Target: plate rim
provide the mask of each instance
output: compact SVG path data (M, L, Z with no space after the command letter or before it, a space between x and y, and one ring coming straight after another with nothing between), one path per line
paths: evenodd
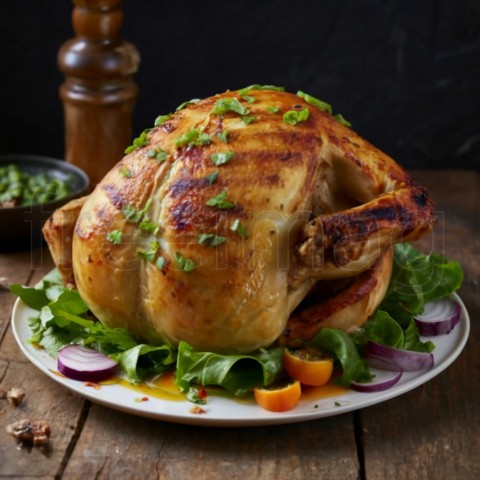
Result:
M189 411L194 405L186 400L174 402L164 399L153 399L155 403L165 406L174 403L186 405L185 413L174 413L160 410L154 412L149 409L141 408L145 406L132 401L132 405L125 405L104 396L102 390L114 387L128 389L119 385L103 385L99 391L86 386L81 382L62 377L39 360L37 352L42 352L47 361L54 361L44 349L38 349L28 344L20 332L21 322L28 320L21 315L22 309L36 311L29 307L19 298L15 300L11 316L11 326L16 343L27 360L43 373L57 383L66 388L93 402L115 410L139 416L172 423L202 426L235 427L277 425L310 421L334 416L358 410L384 402L408 392L422 385L437 376L449 367L461 354L468 340L470 331L470 320L468 312L462 299L457 293L453 293L451 297L461 305L461 318L455 330L461 330L456 341L448 355L431 369L420 374L416 372L407 372L417 374L413 378L399 383L386 391L374 393L361 393L350 390L343 395L331 396L316 400L317 404L324 400L331 400L332 407L322 409L313 407L306 411L297 409L279 413L268 412L253 404L252 409L257 415L233 417L211 416L211 406L215 407L215 402L231 402L240 408L242 404L234 400L220 397L211 397L207 405L205 414L194 414ZM364 397L363 401L335 405L334 399L354 394ZM452 338L445 335L433 338L432 342L441 337ZM28 325L23 327L29 329ZM36 351L37 355L32 354Z

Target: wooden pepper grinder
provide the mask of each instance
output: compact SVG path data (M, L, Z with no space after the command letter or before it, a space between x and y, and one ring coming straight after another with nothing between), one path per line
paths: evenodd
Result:
M114 165L123 157L125 148L132 142L132 113L139 89L131 77L137 71L140 60L138 52L134 46L120 38L120 31L123 19L121 0L73 0L74 5L72 21L76 37L63 44L58 53L58 66L65 75L65 81L60 89L60 96L64 107L66 160L78 166L89 174L92 189Z

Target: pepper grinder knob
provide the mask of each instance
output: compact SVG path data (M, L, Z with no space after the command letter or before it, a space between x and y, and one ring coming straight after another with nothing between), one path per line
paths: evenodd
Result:
M58 53L58 67L65 76L65 80L60 89L60 97L63 103L65 127L65 156L67 161L78 166L88 174L93 188L110 169L123 157L125 148L132 142L132 114L138 94L138 88L132 77L138 70L140 59L138 51L132 44L123 40L119 35L123 21L123 12L120 0L73 0L72 23L76 36L63 44Z

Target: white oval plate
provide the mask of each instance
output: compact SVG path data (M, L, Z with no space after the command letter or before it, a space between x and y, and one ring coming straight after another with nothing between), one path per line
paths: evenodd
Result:
M293 423L337 415L367 407L394 398L419 386L436 376L448 367L459 355L463 349L468 338L470 325L468 313L461 299L456 294L455 299L460 303L462 310L460 322L449 334L429 338L437 345L433 353L435 365L431 370L415 372L405 372L399 382L389 390L373 393L362 393L349 390L338 395L311 400L301 400L294 409L283 413L272 413L264 410L252 402L240 402L233 399L210 395L204 408L205 413L200 414L191 412L193 404L187 401L172 401L151 397L146 401L138 402L139 393L120 384L103 385L98 390L86 385L83 382L72 380L59 375L56 366L56 361L47 354L45 350L36 348L27 342L32 334L28 325L28 318L37 314L19 299L15 303L12 315L12 327L15 338L21 350L28 360L48 376L65 387L96 403L118 410L141 416L177 423L210 426L254 426Z

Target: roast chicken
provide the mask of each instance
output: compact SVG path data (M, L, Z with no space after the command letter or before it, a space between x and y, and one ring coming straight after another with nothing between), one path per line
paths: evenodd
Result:
M89 196L66 209L70 216L57 211L45 225L44 234L64 281L76 287L95 316L109 327L124 327L145 342L177 344L183 340L200 350L224 353L245 353L280 342L292 345L309 339L324 326L335 326L351 332L371 315L385 293L392 268L392 247L395 243L418 239L430 230L435 220L435 207L425 188L417 184L399 165L352 130L317 99L272 88L255 86L242 91L232 91L188 103L171 115L160 116L155 126L135 140L131 150L104 178ZM299 312L305 300L310 304Z

